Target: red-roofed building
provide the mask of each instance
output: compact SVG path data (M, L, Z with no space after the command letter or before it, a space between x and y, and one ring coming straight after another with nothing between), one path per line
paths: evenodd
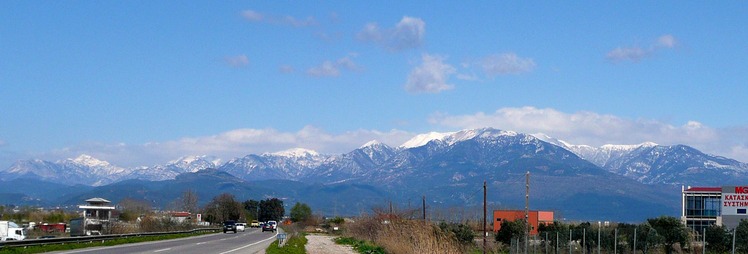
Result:
M190 221L191 219L191 213L187 212L170 212L169 215L170 215L172 220L179 223L182 223L186 221Z
M537 235L539 225L543 224L548 225L553 223L554 217L554 213L551 211L529 211L527 215L531 228L530 235ZM498 232L501 228L501 223L504 221L511 221L520 220L525 218L525 210L494 210L493 213L494 220L493 227L493 232Z
M705 229L712 225L725 226L731 229L736 227L741 219L748 219L748 186L697 187L689 187L682 187L682 199L681 220L686 226L699 234L703 233Z

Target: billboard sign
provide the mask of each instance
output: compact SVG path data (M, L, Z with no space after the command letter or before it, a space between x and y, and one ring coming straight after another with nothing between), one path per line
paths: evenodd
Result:
M721 215L741 215L745 216L748 215L748 186L722 186L722 206Z

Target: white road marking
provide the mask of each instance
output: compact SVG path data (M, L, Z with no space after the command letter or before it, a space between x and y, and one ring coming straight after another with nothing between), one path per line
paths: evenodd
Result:
M225 252L221 252L220 254L224 254L233 252L249 247L266 241L271 240L277 237L278 233L278 231L276 231L275 235L274 235L271 237L254 243L250 244L237 248Z
M155 253L165 251L171 250L171 248L165 248L167 249L163 249L152 251Z

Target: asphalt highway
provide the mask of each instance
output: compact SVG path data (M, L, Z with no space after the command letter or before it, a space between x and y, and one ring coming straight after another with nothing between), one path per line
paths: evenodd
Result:
M198 254L213 253L218 254L241 253L264 253L264 251L276 238L277 233L269 232L262 232L261 229L251 228L244 232L232 233L218 233L185 238L120 245L104 247L95 247L68 251L54 252L52 253L91 253L102 254L141 253L150 253L167 254L171 253L186 254Z

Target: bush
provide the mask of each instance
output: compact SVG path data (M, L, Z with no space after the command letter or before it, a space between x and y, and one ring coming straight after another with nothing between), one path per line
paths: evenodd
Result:
M167 216L163 217L147 216L142 218L139 224L140 228L140 232L165 232L187 230L193 226L190 222L186 221L180 223L175 220L171 217Z
M451 232L458 241L463 245L472 244L474 239L474 233L472 229L467 225L463 224L451 223L447 223L443 222L439 224L440 229L445 232Z
M339 225L344 223L345 221L345 219L341 217L337 216L331 219L329 219L329 223L336 224L338 224Z
M349 237L340 237L335 239L335 243L343 245L349 245L353 247L353 249L360 253L373 254L384 254L386 253L382 247L376 246L373 244L365 241L359 240Z

